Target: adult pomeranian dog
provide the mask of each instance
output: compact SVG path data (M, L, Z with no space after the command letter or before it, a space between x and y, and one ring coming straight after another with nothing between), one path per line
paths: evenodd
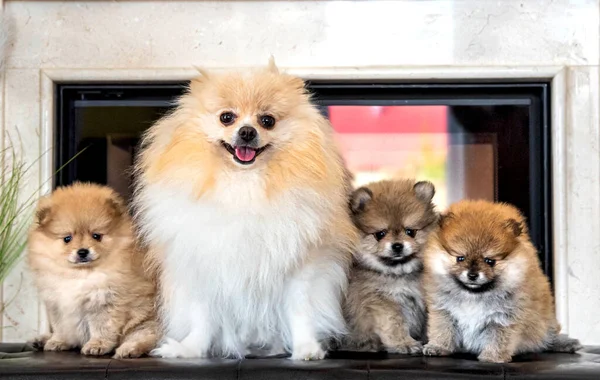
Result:
M548 280L541 270L537 252L530 240L524 218L516 208L510 205L480 201L461 201L451 206L442 218L440 230L432 235L425 253L425 284L429 315L429 342L423 349L424 355L448 355L455 352L465 352L477 355L480 361L503 363L511 361L513 356L521 353L545 351L574 352L581 347L578 341L560 334L560 326L555 317L554 302Z
M423 250L429 235L437 226L438 215L432 202L435 191L434 185L429 181L399 180L387 180L370 184L355 191L351 198L351 208L354 221L362 236L356 255L356 262L351 271L348 293L344 309L351 333L347 338L348 342L344 348L378 350L407 354L421 353L426 327L426 312L424 294L422 286L423 260Z
M160 312L165 334L164 342L151 354L162 357L244 356L253 353L249 348L262 348L272 355L290 351L292 359L322 359L325 355L323 341L345 331L340 301L347 286L347 274L357 237L347 206L350 189L349 177L333 139L331 126L311 102L301 79L280 73L271 60L269 68L227 73L205 73L191 81L188 93L181 98L175 111L152 126L142 142L142 149L136 165L137 183L134 200L140 236L149 248L150 267L155 269L159 284Z
M158 325L155 317L154 306L155 285L145 277L141 268L142 254L136 247L130 216L121 198L109 187L79 183L67 187L59 188L51 195L40 200L28 241L28 263L35 276L36 285L47 310L50 324L51 334L38 337L33 342L35 347L49 351L60 351L80 348L84 355L105 355L115 350L114 358L138 357L147 353L156 346Z

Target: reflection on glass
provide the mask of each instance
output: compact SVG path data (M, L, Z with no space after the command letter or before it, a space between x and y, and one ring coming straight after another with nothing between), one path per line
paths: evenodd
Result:
M463 132L455 125L451 129L451 123L456 123L449 115L449 106L329 106L326 111L337 134L337 138L347 164L355 176L355 186L360 186L373 181L392 178L414 178L418 180L430 180L436 187L436 196L434 200L440 209L446 208L450 203L465 198L478 198L494 200L496 192L496 146L495 135L491 133L468 134Z

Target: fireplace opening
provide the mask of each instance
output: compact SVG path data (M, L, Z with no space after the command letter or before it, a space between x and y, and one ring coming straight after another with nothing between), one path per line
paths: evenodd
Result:
M316 81L307 83L315 102L329 119L337 133L337 138L347 164L355 176L355 185L397 176L431 180L436 186L435 201L441 211L451 203L466 198L507 202L516 205L526 216L533 241L539 251L544 272L552 279L552 231L549 103L550 88L548 83L377 83ZM78 180L110 185L127 199L131 197L131 168L141 134L159 118L173 108L176 98L184 92L186 83L83 84L60 84L56 85L57 113L55 140L55 169L59 168L85 147L84 152L56 175L55 186L66 185Z

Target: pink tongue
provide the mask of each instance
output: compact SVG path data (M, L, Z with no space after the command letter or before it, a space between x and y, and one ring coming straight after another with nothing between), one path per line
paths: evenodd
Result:
M248 147L236 147L235 150L235 154L240 161L246 162L250 161L255 158L256 152L254 149Z

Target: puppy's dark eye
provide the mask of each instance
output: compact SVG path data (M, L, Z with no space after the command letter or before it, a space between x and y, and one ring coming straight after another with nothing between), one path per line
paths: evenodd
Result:
M97 241L101 241L102 239L102 235L97 233L93 233L92 236L93 239Z
M459 256L456 258L457 262L463 262L465 259L465 257L463 256Z
M65 237L64 236L63 240L67 245L70 241L71 243L72 237L73 236L69 235Z
M383 230L376 232L374 235L377 240L378 241L379 241L385 237L387 233L387 230Z
M496 261L496 260L488 258L484 258L485 263L488 264L488 265L493 267L495 265Z
M273 128L276 122L274 118L272 116L268 115L264 115L259 117L259 122L264 128L269 129Z
M230 112L225 112L220 115L220 120L223 125L228 126L234 123L236 119L236 115L234 113Z
M407 229L409 228L405 229L405 232L407 236L414 238L416 236L417 232L417 230L413 229Z

